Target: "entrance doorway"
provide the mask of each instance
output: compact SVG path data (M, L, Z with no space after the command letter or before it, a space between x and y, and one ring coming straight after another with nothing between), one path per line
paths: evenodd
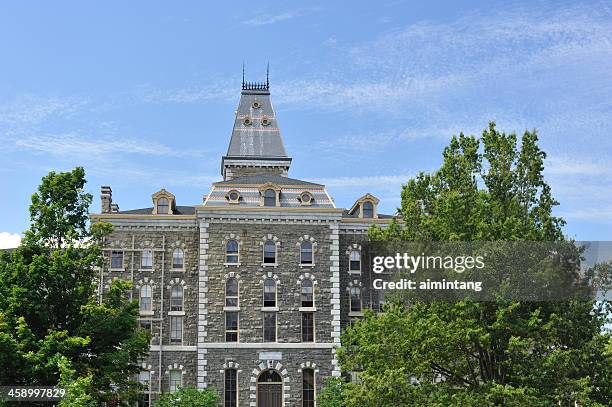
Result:
M267 370L261 373L257 381L257 407L282 407L282 378L275 370Z

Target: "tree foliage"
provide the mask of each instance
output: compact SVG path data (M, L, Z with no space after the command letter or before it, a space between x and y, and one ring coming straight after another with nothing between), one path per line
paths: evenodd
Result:
M219 403L219 397L216 390L211 388L204 390L198 390L194 388L184 388L172 393L166 393L161 396L159 400L155 403L155 407L218 407Z
M137 361L148 352L148 335L137 329L137 304L127 300L125 293L130 288L128 283L118 282L113 284L103 304L97 302L95 281L96 269L102 262L101 241L110 231L110 224L100 223L88 228L88 212L91 196L83 191L86 175L81 167L69 172L59 173L52 172L43 178L38 190L33 196L30 208L31 225L18 249L0 254L0 385L57 385L63 372L70 372L97 402L105 401L116 391L127 397L134 393L137 383L129 380L130 376L138 371Z
M399 303L380 315L369 314L343 335L339 358L343 369L359 371L360 386L346 387L346 405L351 406L498 406L524 406L583 405L600 406L612 404L612 359L609 352L610 336L603 328L609 318L609 304L605 302L460 302ZM501 240L552 241L563 240L563 220L551 213L557 202L543 176L545 154L539 147L536 132L525 132L519 143L516 135L499 132L491 122L480 139L459 134L444 150L441 168L432 174L421 173L403 185L401 209L403 224L394 221L388 229L373 228L369 233L372 240L445 241Z

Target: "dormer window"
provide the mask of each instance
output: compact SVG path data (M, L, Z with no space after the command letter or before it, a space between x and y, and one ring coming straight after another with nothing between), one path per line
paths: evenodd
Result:
M265 117L261 119L261 122L262 126L266 126L270 125L271 121L267 118Z
M247 118L244 118L243 122L244 126L250 126L252 124L252 120L250 118L246 117Z
M312 204L312 202L313 198L311 193L309 192L305 192L301 193L299 198L302 206L308 206Z
M276 191L270 188L265 190L264 195L264 206L268 207L272 207L277 206L276 203L277 198L276 197Z
M165 215L171 215L176 212L175 199L174 195L164 189L160 190L152 195L153 207L152 214Z
M269 207L276 207L280 206L280 196L281 188L278 186L270 182L259 186L260 200L260 206Z
M370 201L365 201L362 205L362 209L363 217L366 218L373 218L374 216L374 206L372 202Z
M377 213L377 206L379 202L377 198L372 195L368 193L357 200L354 204L349 211L349 214L360 218L367 219L374 219L378 218Z
M169 212L169 202L167 198L159 198L157 201L157 214L168 214Z
M227 199L229 203L234 204L238 204L240 199L240 193L236 190L230 190L226 195L226 199Z
M256 100L252 102L252 108L257 109L259 109L261 106L260 102Z

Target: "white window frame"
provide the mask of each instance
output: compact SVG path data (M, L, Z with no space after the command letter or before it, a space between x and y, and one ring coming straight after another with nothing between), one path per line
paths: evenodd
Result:
M171 286L170 293L170 312L184 312L184 298L185 300L184 291L184 287L180 284L175 284ZM181 302L180 305L180 309L174 309L173 300L177 298L173 296L176 287L180 289L180 298Z
M111 250L110 257L110 262L109 267L110 271L124 271L125 269L125 252L122 250ZM113 266L113 253L121 253L121 267L117 268Z
M140 287L139 292L139 310L141 315L144 314L152 314L153 310L153 289L152 285L148 284L145 284ZM149 307L147 308L143 308L142 306L143 302L143 298L148 298L149 300ZM149 293L149 297L143 296L143 291L147 288Z
M306 241L304 241L300 242L299 246L300 254L300 266L304 266L309 267L314 266L315 263L314 258L315 246L313 242L304 240ZM308 252L308 250L304 250L302 246L304 245L310 245L310 252L311 260L309 263L305 263L303 259L303 253L304 251Z
M182 345L184 341L184 317L180 315L172 315L171 314L169 324L170 322L170 339L169 337L170 344L178 345ZM176 331L173 326L173 321L180 321L180 341L176 339L178 338L173 338L173 336Z
M235 266L240 265L240 243L237 239L233 238L228 240L225 243L225 260L224 264L228 266ZM229 255L228 246L232 241L236 243L237 248L235 254L230 254ZM228 261L229 256L236 256L236 260L237 261L233 262Z
M143 249L141 252L140 266L139 271L149 271L153 270L154 266L154 251L151 249ZM150 266L145 266L145 253L149 253L150 255Z
M278 341L278 312L274 311L264 311L262 317L262 342L265 343L277 343ZM275 328L274 330L275 336L274 341L267 341L265 336L266 330L266 315L274 315Z
M185 269L185 250L181 248L175 248L172 253L172 265L171 270L174 271L184 271ZM175 260L177 252L178 253L180 253L181 265L180 267L176 267Z
M362 261L361 250L360 250L356 248L351 248L349 252L349 273L354 274L361 274L362 270ZM355 260L352 260L353 253L357 253L359 257L359 270L356 270L352 269L352 262Z
M169 392L173 393L177 391L178 391L178 389L183 387L183 374L182 370L174 369L173 369L169 371ZM179 377L178 383L176 383L177 381L172 378L174 372L174 374L178 373ZM174 386L173 382L175 382Z

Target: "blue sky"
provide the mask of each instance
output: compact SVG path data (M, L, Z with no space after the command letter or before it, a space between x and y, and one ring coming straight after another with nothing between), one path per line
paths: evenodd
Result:
M28 200L44 173L85 166L89 190L96 198L93 210L99 211L99 185L112 185L115 201L124 209L150 206L152 193L163 187L175 193L179 205L198 204L219 176L220 159L226 150L239 97L242 63L246 62L247 80L264 80L266 62L270 62L272 96L289 155L295 158L290 176L325 183L339 206L347 207L367 191L381 198L381 210L390 213L399 205L400 185L421 170L435 170L441 162L441 150L454 133L479 134L491 119L507 132L536 128L548 154L546 176L561 204L556 211L568 220L566 234L584 240L612 240L612 2L465 1L311 2L143 2L39 2L0 3L0 179L3 197L0 201L0 248L28 227Z

